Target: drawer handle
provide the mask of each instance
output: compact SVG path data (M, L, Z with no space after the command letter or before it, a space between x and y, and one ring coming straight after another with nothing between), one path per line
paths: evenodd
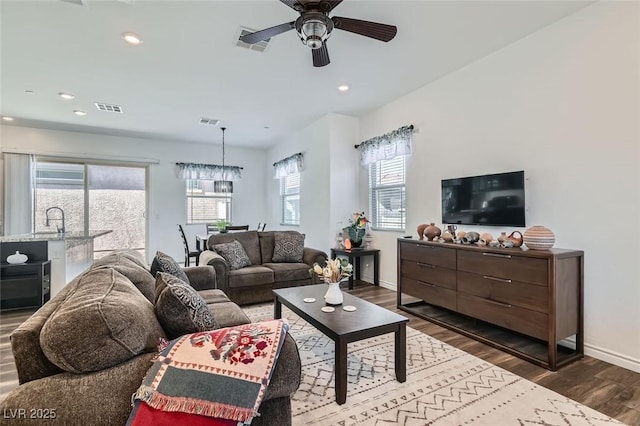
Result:
M434 265L426 264L418 262L415 263L420 267L424 267L434 269L435 267Z
M483 256L490 256L494 257L505 258L509 259L513 256L509 255L493 253L485 253L487 252L483 253Z
M484 275L483 278L489 280L501 282L506 283L510 283L513 281L510 279L505 279L489 276Z
M429 287L433 288L436 287L435 285L430 283L422 282L424 284Z
M509 304L493 300L489 299L483 299L487 302L500 306L508 308L511 308L512 306L513 305Z

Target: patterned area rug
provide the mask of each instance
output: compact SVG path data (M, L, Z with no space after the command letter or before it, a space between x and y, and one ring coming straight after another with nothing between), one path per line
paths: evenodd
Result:
M401 384L395 380L393 333L349 344L347 402L341 406L335 402L334 381L334 343L284 306L282 315L291 323L289 332L296 340L302 360L302 384L293 397L293 425L384 425L423 426L484 425L489 426L512 425L526 426L533 425L563 426L572 425L622 425L618 421L574 401L440 341L407 327L407 381ZM273 305L263 305L244 309L253 322L273 319Z

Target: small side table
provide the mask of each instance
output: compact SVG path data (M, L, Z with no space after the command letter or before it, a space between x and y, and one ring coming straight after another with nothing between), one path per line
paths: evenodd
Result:
M379 249L341 249L331 248L331 258L335 259L338 255L342 255L348 257L348 261L354 266L354 273L349 278L348 290L352 290L353 288L354 277L359 280L360 276L360 268L361 264L360 259L363 256L373 256L374 264L374 285L379 286Z

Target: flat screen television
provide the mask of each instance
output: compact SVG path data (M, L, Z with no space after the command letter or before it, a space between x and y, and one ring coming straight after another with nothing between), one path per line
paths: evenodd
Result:
M525 227L525 203L524 170L505 173L449 179L442 180L442 223L449 224L500 226Z

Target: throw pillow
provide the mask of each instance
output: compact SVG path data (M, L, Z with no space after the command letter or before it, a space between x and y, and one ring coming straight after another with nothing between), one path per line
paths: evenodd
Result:
M199 295L195 289L181 280L167 273L160 272L157 276L157 281L163 281L166 287L162 291L157 299L155 308L158 319L166 332L168 337L172 339L186 334L210 330L216 328L215 320L204 299Z
M274 232L274 249L272 261L276 263L298 263L303 262L303 255L305 234L287 232Z
M86 271L75 280L75 287L68 293L66 298L46 321L40 333L40 345L45 356L54 364L63 370L75 373L83 373L101 370L118 365L144 352L155 352L160 338L166 335L156 317L153 306L127 278L112 268L102 267Z
M178 263L170 256L162 252L157 251L156 255L152 263L151 268L151 273L155 278L158 272L163 272L168 273L180 279L189 285L190 282L186 274Z
M245 250L240 242L236 240L232 242L214 245L213 249L225 259L229 264L231 270L236 270L252 264Z

